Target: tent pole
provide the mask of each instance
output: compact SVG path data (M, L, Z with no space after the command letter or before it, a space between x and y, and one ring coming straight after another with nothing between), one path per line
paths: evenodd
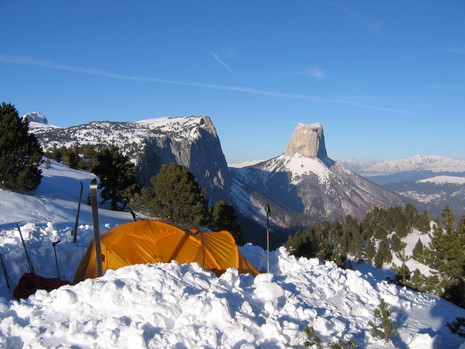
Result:
M97 181L95 178L91 181L90 188L90 196L92 211L94 231L94 237L96 254L98 275L100 278L103 274L102 265L101 242L100 244L99 220L98 214L97 193Z
M267 237L267 258L266 256L267 262L267 273L271 272L270 271L270 263L269 252L270 248L269 243L270 245L269 234L269 216L271 213L270 207L267 203L266 207L266 211L267 227L266 233Z

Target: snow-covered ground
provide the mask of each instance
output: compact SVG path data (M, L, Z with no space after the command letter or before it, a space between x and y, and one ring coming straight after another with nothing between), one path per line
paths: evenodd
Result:
M324 343L354 339L360 348L386 348L384 341L371 337L368 321L373 320L373 311L382 297L394 309L400 336L394 338L391 347L406 348L458 348L465 339L452 334L445 324L465 315L465 310L437 297L398 287L381 280L382 273L366 268L364 272L338 269L333 263L325 263L315 259L293 258L282 248L270 253L271 273L257 276L239 275L235 269L230 269L219 278L195 264L180 265L176 263L132 266L108 272L101 278L85 281L73 286L65 286L49 293L39 291L28 299L20 301L13 300L2 272L0 276L0 348L271 348L302 348L306 338L304 328L311 325ZM51 169L44 169L44 178L36 194L22 195L0 190L0 250L13 289L28 268L16 224L20 227L36 273L45 277L57 277L72 280L74 272L93 235L91 209L85 203L92 174L81 171L74 171L52 161ZM101 209L99 218L101 232L132 219L129 213L117 213ZM264 250L247 244L240 251L261 270L266 265ZM73 243L72 238L80 179L85 185L77 242ZM56 269L52 244L57 241L56 250L59 263Z

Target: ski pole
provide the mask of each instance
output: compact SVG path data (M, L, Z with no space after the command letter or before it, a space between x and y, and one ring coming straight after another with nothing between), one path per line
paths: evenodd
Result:
M94 232L94 236L96 255L96 260L98 275L100 278L103 274L102 262L101 245L99 227L98 207L97 196L97 181L95 178L91 181L90 188L90 198L92 211L93 221Z
M266 259L267 269L267 273L271 272L270 271L270 261L269 252L270 248L269 231L270 233L269 226L269 217L271 213L270 207L267 203L266 208L266 229L267 247L267 252Z
M9 280L9 276L3 259L1 255L0 256L0 260L2 267L4 275L7 285L8 289L11 290L10 282Z
M82 197L83 189L83 184L81 180L80 183L80 189L78 203L76 216L74 228L73 242L76 243L77 237L77 232L79 219L80 209Z
M17 226L18 232L19 232L22 243L25 253L27 262L31 273L35 274L35 272L30 258L24 241L21 230L18 224L16 224Z
M58 262L56 249L56 245L62 241L60 240L53 242L52 244L54 251L55 261L57 273L57 278L60 279L59 265Z

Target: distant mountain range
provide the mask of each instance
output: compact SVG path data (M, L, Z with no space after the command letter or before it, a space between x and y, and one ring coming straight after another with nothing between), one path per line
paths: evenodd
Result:
M119 122L101 121L65 128L48 125L44 116L38 112L29 114L30 129L40 140L45 150L63 146L69 147L87 144L105 145L114 144L118 146L136 162L139 182L147 185L151 177L156 175L161 165L173 162L181 164L196 176L201 186L207 189L210 202L225 200L235 206L247 240L262 245L267 216L267 208L271 210L269 217L272 232L282 240L297 229L316 221L329 220L342 220L349 214L360 219L375 207L387 207L403 205L408 202L412 202L421 208L437 208L445 201L450 201L450 196L455 196L454 209L465 208L465 202L461 203L462 194L453 190L465 187L459 180L454 185L448 182L451 172L457 177L465 177L465 161L441 157L416 156L405 160L373 163L340 160L334 161L327 155L323 128L320 124L298 125L284 153L272 159L229 168L222 150L220 139L209 116L167 117L134 122ZM432 200L434 189L440 190L442 194ZM431 180L435 176L442 176L440 180ZM424 183L415 181L430 179Z
M465 214L465 161L443 156L431 155L415 155L405 159L395 160L388 160L377 162L367 162L339 159L338 162L355 172L386 188L409 198L428 205L430 213L434 216L438 216L447 203L450 206L458 219Z

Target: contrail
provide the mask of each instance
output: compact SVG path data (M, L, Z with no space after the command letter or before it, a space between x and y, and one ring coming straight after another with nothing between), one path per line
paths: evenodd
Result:
M198 82L181 81L149 77L124 75L94 68L87 68L63 64L59 64L51 62L40 60L34 58L21 56L13 56L0 54L0 62L12 64L29 65L49 68L51 69L75 72L99 76L121 80L150 82L164 84L192 87L196 87L208 89L238 92L266 96L307 101L324 104L333 104L344 105L366 109L399 113L410 114L409 112L401 110L382 107L361 103L347 99L328 98L311 95L290 93L259 89L246 87L211 84Z
M210 53L216 61L226 68L231 74L233 73L231 68L222 60L219 58L218 54L217 54L214 52L210 51Z

